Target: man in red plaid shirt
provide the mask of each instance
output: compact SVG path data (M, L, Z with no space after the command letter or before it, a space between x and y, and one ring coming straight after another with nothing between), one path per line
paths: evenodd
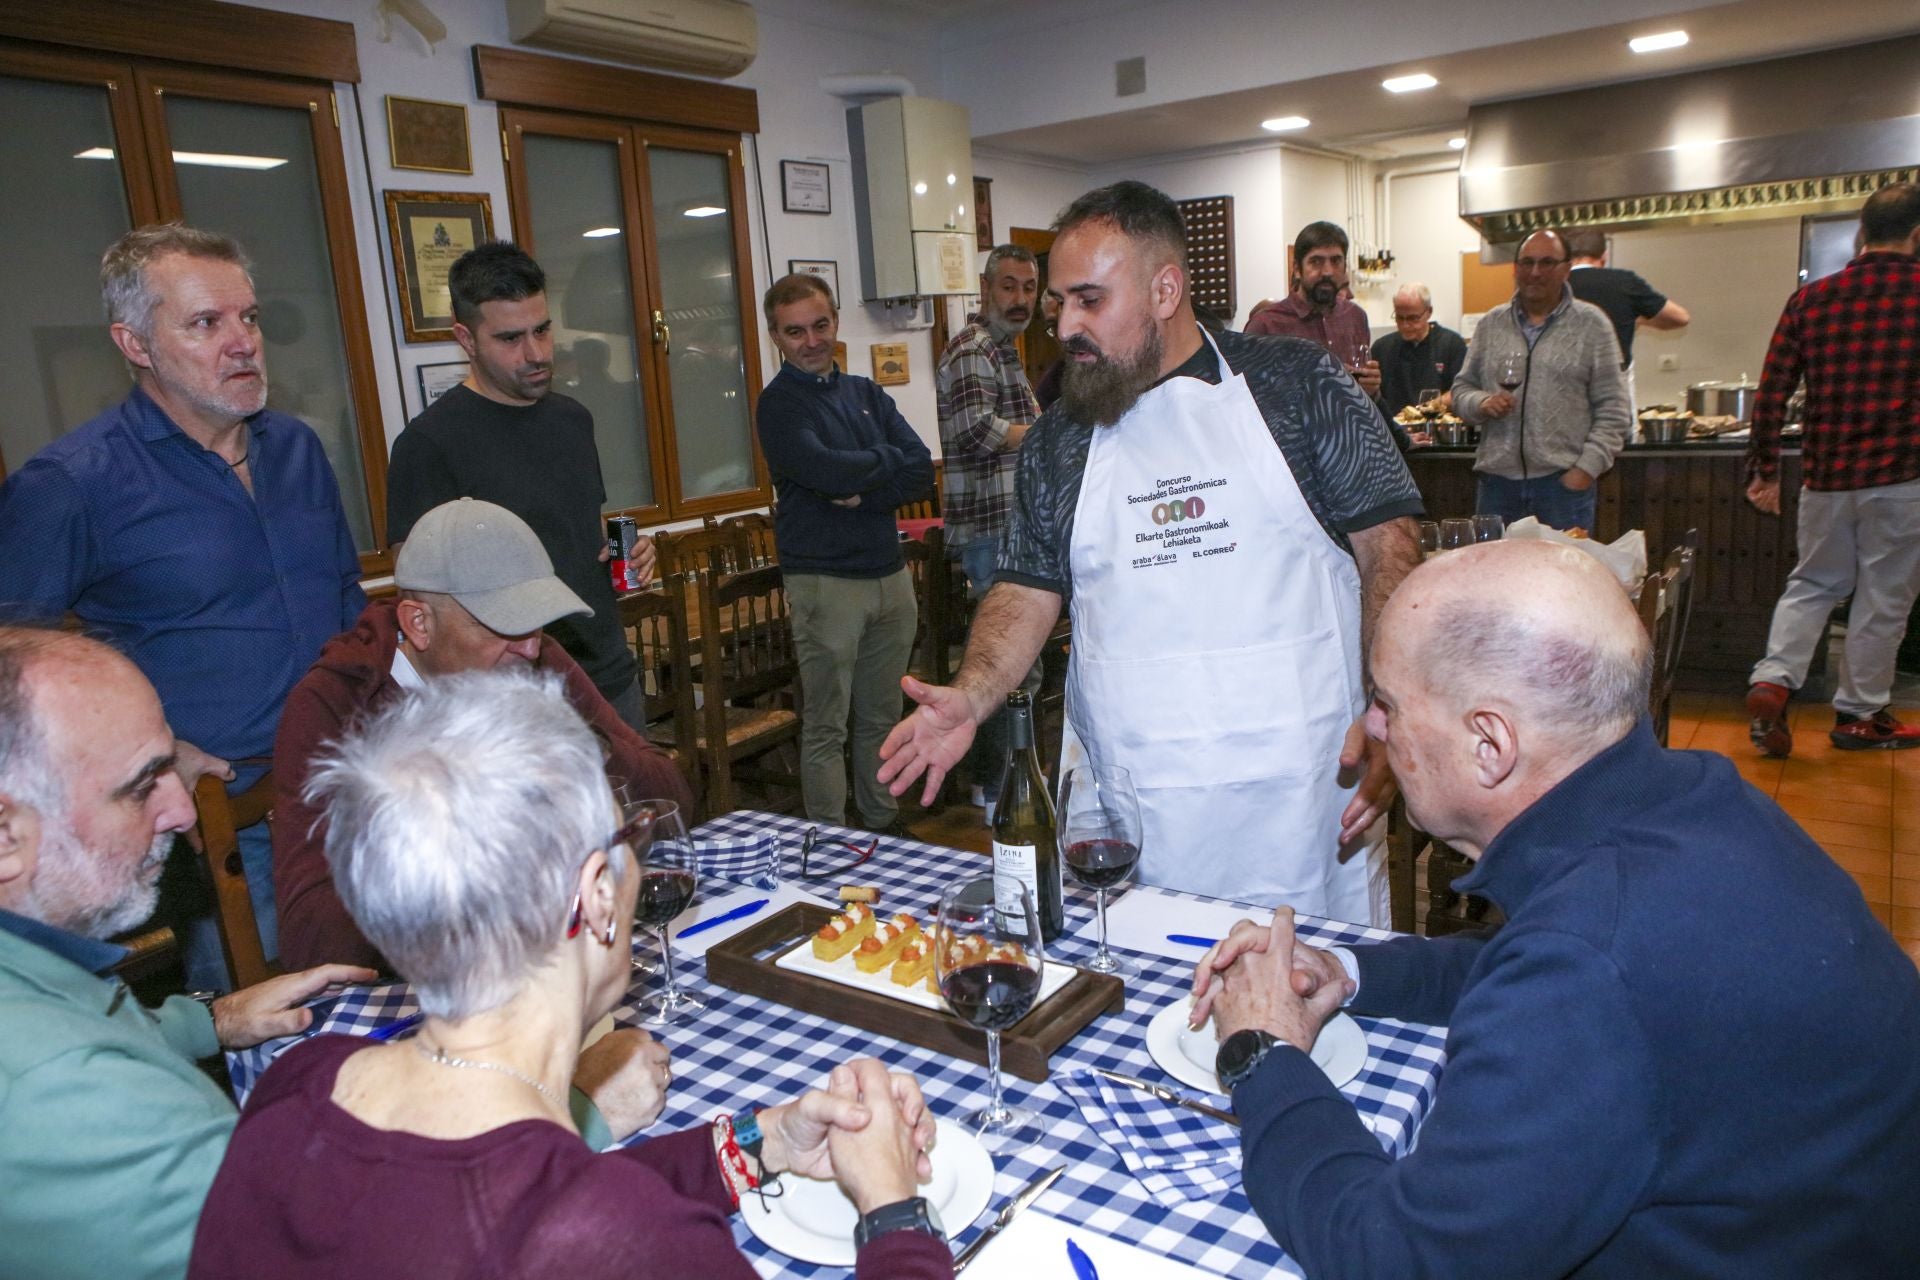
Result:
M1767 654L1753 670L1747 701L1752 740L1766 756L1790 754L1787 701L1803 680L1832 608L1851 594L1844 673L1835 700L1836 724L1829 738L1841 750L1920 747L1920 727L1901 724L1889 707L1896 655L1920 586L1920 185L1895 183L1876 192L1862 209L1860 253L1843 270L1807 285L1790 299L1771 341L1753 420L1749 457L1748 499L1763 512L1780 512L1779 452L1786 402L1803 376L1806 383L1801 494L1797 530L1799 558L1773 614Z

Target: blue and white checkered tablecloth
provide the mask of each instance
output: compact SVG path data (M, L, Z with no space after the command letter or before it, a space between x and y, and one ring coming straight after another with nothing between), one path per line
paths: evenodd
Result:
M695 1125L750 1104L770 1105L821 1083L832 1067L854 1056L871 1055L916 1076L936 1113L956 1116L984 1102L986 1069L705 982L704 960L676 960L679 979L698 986L709 1005L694 1020L654 1032L674 1053L674 1089L653 1134ZM1068 1171L1035 1204L1048 1213L1225 1277L1300 1274L1272 1240L1238 1187L1215 1198L1168 1207L1152 1197L1055 1082L1036 1084L1008 1075L1007 1097L1042 1114L1045 1133L1038 1145L996 1160L995 1195L987 1210L974 1223L946 1223L957 1247L979 1232L1013 1193L1041 1170L1064 1163ZM1360 1018L1370 1054L1362 1073L1342 1089L1387 1150L1398 1156L1409 1151L1431 1103L1444 1060L1444 1029L1390 1020ZM1180 1087L1153 1063L1145 1044L1146 1024L1159 1009L1185 995L1191 967L1163 957L1124 951L1142 972L1128 981L1125 1011L1099 1017L1051 1058L1055 1073L1099 1065ZM882 836L874 858L848 878L880 888L882 909L931 916L946 885L990 869L980 855ZM415 1010L406 986L354 989L316 1007L315 1031L363 1034ZM695 839L744 844L771 834L782 845L786 875L796 876L804 819L743 811L712 820L694 832ZM1066 934L1049 950L1052 957L1076 963L1092 956L1092 894L1069 885ZM797 1262L765 1248L735 1219L735 1235L762 1275L772 1277L846 1276L845 1270ZM236 1092L242 1099L272 1058L298 1040L288 1037L227 1058ZM1322 945L1382 939L1382 931L1336 922L1302 919L1299 936ZM615 1018L620 1025L638 1025L632 1001L645 993L655 978L638 981ZM867 833L822 829L865 844ZM716 877L729 869L723 864L707 868Z

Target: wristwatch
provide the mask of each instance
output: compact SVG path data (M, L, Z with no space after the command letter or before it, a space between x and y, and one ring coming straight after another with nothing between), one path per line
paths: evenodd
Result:
M1222 1088L1230 1095L1238 1084L1250 1077L1271 1050L1281 1042L1273 1034L1257 1029L1245 1029L1234 1033L1221 1042L1216 1055L1215 1069Z
M945 1244L947 1236L936 1212L925 1197L916 1197L882 1206L862 1216L856 1224L853 1237L857 1250L876 1237L896 1231L911 1230L932 1236Z

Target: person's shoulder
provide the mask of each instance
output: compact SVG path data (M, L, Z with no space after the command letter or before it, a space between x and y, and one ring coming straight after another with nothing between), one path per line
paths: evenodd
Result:
M1594 303L1576 297L1570 304L1568 318L1590 329L1603 325L1609 334L1614 332L1612 320L1603 309Z
M1229 331L1214 335L1229 368L1252 379L1282 381L1295 380L1333 368L1331 358L1319 344L1303 338L1277 334L1236 333Z
M263 1073L249 1095L245 1113L248 1117L287 1098L311 1097L320 1089L329 1095L338 1072L350 1056L370 1045L366 1038L341 1034L322 1034L300 1041L278 1055Z
M991 358L995 349L990 335L981 323L971 322L953 336L940 355L939 363L943 366L963 356L978 356Z
M124 473L124 453L139 444L138 411L134 395L129 396L45 445L16 469L16 475L38 466L42 478L55 471L85 489L93 481L114 478Z

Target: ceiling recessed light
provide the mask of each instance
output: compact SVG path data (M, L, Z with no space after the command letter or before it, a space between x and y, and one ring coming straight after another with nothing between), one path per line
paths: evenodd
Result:
M1467 144L1467 139L1463 136L1457 136L1449 139L1446 145L1453 150L1463 150Z
M1304 117L1296 115L1285 116L1266 119L1261 122L1261 127L1267 131L1280 132L1298 130L1309 126L1310 120Z
M1681 47L1689 44L1689 35L1684 29L1666 32L1630 39L1628 43L1633 52L1642 54Z
M957 184L957 175L954 173L949 173L946 177L946 185L953 186Z
M723 207L708 205L691 207L685 211L684 216L692 218L704 218L722 215L728 211Z
M618 227L606 226L588 230L582 233L583 238L602 238L620 235L622 230Z
M1390 78L1382 82L1383 87L1392 93L1402 93L1433 88L1438 84L1437 79L1427 73L1418 73Z
M927 184L923 181L914 183L913 192L917 195L925 195L928 189Z

